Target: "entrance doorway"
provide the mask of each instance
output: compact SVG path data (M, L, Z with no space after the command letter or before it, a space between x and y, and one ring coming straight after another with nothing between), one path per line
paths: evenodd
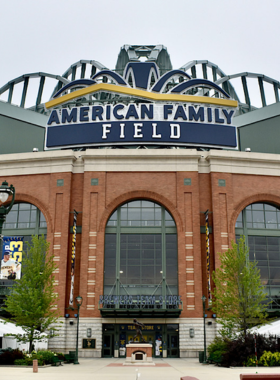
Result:
M112 332L104 332L103 336L102 355L104 357L113 357L114 355L114 333Z
M179 356L179 337L178 333L168 333L167 336L167 356L171 358L178 358Z

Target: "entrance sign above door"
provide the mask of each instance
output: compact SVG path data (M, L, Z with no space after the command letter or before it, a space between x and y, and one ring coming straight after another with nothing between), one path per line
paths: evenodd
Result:
M238 103L230 98L224 90L213 82L206 79L192 79L182 70L172 70L160 77L158 66L154 63L135 63L129 62L124 72L124 77L110 70L101 71L90 79L81 79L72 81L59 90L45 106L50 113L46 128L45 149L52 149L91 146L136 145L170 145L237 148L236 128L231 123ZM104 77L110 78L111 83L99 82ZM180 84L175 83L172 79L180 77Z

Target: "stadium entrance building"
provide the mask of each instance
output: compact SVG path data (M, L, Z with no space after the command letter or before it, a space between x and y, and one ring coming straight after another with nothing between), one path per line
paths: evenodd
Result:
M208 61L192 61L178 69L172 69L171 61L165 46L125 46L120 51L115 70L110 70L98 62L82 60L74 64L61 76L43 73L26 74L9 82L0 89L0 124L3 138L0 144L0 180L13 184L16 190L16 201L6 220L3 231L6 245L11 246L12 258L20 260L22 247L35 234L44 234L50 242L57 268L54 274L59 300L55 306L62 322L58 337L50 338L49 347L54 350L66 352L75 350L77 325L75 298L79 295L84 298L80 311L79 340L79 355L85 357L121 357L125 355L125 346L136 334L134 318L144 324L142 332L145 341L152 342L154 357L196 357L203 348L204 336L203 296L206 297L206 332L207 344L212 341L216 333L216 321L210 307L209 296L212 286L211 272L219 265L218 253L227 250L236 236L245 235L250 249L250 260L257 260L268 296L272 301L270 312L279 310L280 272L280 150L278 142L280 114L279 97L279 82L260 74L246 73L227 75L216 65ZM1 295L15 281L1 272ZM260 97L250 98L250 85L252 81L258 85ZM241 83L241 90L239 95L233 86L238 79ZM53 82L53 92L45 96L49 82ZM15 106L18 85L21 89L19 101ZM252 104L259 101L258 107Z

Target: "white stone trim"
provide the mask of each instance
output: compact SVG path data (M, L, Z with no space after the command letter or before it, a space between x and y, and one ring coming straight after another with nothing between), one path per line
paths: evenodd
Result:
M194 261L194 256L186 256L186 261Z
M193 244L186 244L185 246L186 250L193 249L194 248Z
M192 237L193 236L193 232L185 232L185 236L188 237Z

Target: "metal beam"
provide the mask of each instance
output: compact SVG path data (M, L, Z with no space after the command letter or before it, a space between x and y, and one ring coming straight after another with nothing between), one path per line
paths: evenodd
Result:
M81 77L82 79L85 78L86 67L86 63L82 63L81 72Z
M23 108L24 108L25 104L26 97L28 86L29 81L29 77L25 77L24 81L24 85L22 95L20 107Z
M279 96L278 87L277 83L273 83L274 89L275 98L276 102L279 102Z
M9 88L8 103L11 103L12 101L13 92L14 88L14 83L12 83L14 82L10 83Z
M250 108L251 104L249 94L247 83L246 76L243 76L241 77L243 88L245 99L246 104L248 104Z
M207 74L207 67L206 63L203 63L202 65L203 77L204 79L208 79Z
M196 66L192 66L191 68L192 78L197 78L196 70Z
M36 109L38 105L41 104L42 95L45 81L45 76L42 76L40 80L39 89L38 88L38 93L36 101Z
M72 69L72 74L71 81L74 81L76 78L76 72L77 66L73 66Z
M266 105L265 93L264 90L263 79L262 77L258 77L258 80L260 91L262 103L262 106L265 107Z

